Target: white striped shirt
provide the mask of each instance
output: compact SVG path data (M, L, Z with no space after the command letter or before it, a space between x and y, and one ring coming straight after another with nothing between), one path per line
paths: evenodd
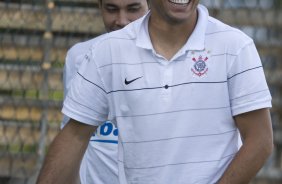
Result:
M199 5L198 9L199 15L195 29L185 45L180 49L170 61L155 52L148 34L148 19L150 14L130 24L122 30L110 33L93 46L92 52L84 58L88 61L80 69L77 76L74 80L69 94L64 103L63 112L73 118L87 124L98 125L106 119L109 113L112 121L117 124L119 131L119 173L120 183L137 184L176 184L199 183L204 184L215 183L220 177L239 149L238 141L239 135L233 116L258 109L271 107L271 98L265 78L260 59L252 39L240 31L227 25L209 16L205 7Z

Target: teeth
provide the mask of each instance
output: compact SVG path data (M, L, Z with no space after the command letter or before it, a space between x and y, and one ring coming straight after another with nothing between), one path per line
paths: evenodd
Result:
M168 0L171 2L177 4L189 4L190 0Z

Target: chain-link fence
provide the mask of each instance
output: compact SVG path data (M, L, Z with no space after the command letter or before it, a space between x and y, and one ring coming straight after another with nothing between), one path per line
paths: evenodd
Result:
M101 34L104 30L98 8L97 0L0 0L0 183L33 183L37 173L42 163L48 146L58 132L61 119L61 109L63 96L62 73L65 55L68 48L75 43L89 39ZM209 7L210 14L227 23L239 28L252 37L255 41L262 59L268 81L273 97L272 115L275 141L275 151L264 168L262 169L253 183L282 183L282 81L282 0L202 0L201 2Z

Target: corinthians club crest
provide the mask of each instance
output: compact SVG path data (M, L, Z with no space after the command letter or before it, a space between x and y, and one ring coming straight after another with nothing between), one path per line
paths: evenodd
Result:
M207 74L208 70L209 70L208 65L209 57L207 56L209 54L209 50L207 53L208 54L203 53L201 53L206 55L206 56L201 55L192 57L193 65L192 63L191 70L193 75L199 77L201 77Z

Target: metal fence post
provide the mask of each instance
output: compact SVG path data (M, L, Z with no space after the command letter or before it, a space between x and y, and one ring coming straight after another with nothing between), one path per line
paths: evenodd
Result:
M54 8L55 4L52 0L46 0L45 8L46 18L46 24L45 31L43 35L43 49L44 53L43 55L41 67L43 74L43 80L42 87L40 92L42 101L43 101L42 106L42 114L40 122L40 136L38 146L38 157L36 165L36 171L34 175L28 182L29 184L33 184L35 183L41 167L44 161L45 154L46 150L46 140L48 125L48 120L49 98L49 72L51 68L51 58L52 42L53 38L52 29L52 12Z

